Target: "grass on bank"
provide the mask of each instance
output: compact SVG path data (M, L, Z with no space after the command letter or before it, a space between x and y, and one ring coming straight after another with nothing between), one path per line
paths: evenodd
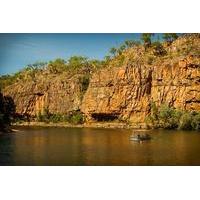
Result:
M74 111L70 113L65 115L59 114L53 114L49 113L47 109L45 109L43 114L40 113L40 111L36 117L36 121L39 122L51 123L49 122L55 123L64 122L76 125L81 124L83 124L85 120L84 115L79 111Z

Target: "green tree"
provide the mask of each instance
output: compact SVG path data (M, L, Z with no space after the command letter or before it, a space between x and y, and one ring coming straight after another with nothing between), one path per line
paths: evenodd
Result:
M112 47L109 52L110 52L111 55L116 56L117 50L117 48L113 47Z
M124 44L122 44L118 49L117 51L119 55L123 53L122 52L126 49L126 45Z
M65 70L66 70L66 63L64 59L59 58L53 61L50 61L48 67L50 70L50 72L55 73L59 73Z
M68 65L68 67L76 69L79 68L83 67L83 66L88 64L88 58L83 56L74 56L70 57L67 63Z
M191 113L189 112L184 112L180 118L179 124L178 128L181 129L188 130L192 130L192 119L193 117Z
M157 41L152 44L154 52L153 52L155 56L162 56L166 54L167 53L162 44L158 41Z
M109 61L110 61L111 57L109 56L105 56L104 58L106 62Z
M137 46L141 43L138 41L130 40L126 40L125 43L126 47L129 48L136 46Z
M141 41L142 40L144 44L145 50L150 47L151 47L151 43L152 43L151 39L154 34L152 33L142 33L141 37Z
M181 112L176 110L176 109L165 104L164 104L160 106L159 113L158 118L159 116L159 122L161 127L167 129L173 129L178 127L178 125L180 118L182 114Z
M170 44L175 40L178 38L178 34L174 33L164 33L163 35L163 39L169 44Z
M200 130L200 113L196 113L193 118L191 124L192 128L195 130Z

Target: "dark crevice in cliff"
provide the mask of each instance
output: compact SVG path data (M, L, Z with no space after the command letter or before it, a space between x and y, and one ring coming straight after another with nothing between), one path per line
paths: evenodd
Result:
M117 119L118 119L118 114L106 113L94 113L91 115L92 117L95 121L100 121L98 122L103 121L113 121Z

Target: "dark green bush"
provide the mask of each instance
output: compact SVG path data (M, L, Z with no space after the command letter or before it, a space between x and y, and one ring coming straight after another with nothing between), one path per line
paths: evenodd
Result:
M161 43L157 41L158 42L154 42L152 46L153 46L153 54L156 56L162 56L166 55L167 52L166 51Z
M45 122L44 114L43 116L41 113L42 112L39 112L36 117L36 121L41 122Z
M38 113L36 117L36 121L41 122L49 123L50 122L57 123L62 122L66 122L77 125L78 124L83 124L84 122L84 115L79 111L74 111L68 114L52 114L47 110L49 109L44 109L44 111L42 115L41 112Z
M145 121L146 121L147 125L154 128L174 129L179 128L177 129L190 130L199 130L200 128L200 113L187 111L182 111L169 106L165 104L164 104L159 107L158 108L154 102L151 105L151 115L148 116Z
M180 129L187 130L191 130L192 128L193 115L189 112L185 112L181 115L178 128Z
M84 116L80 111L76 111L72 113L68 118L69 123L75 124L75 125L79 124L83 124L84 122Z
M196 130L200 130L200 113L197 113L197 115L196 113L192 119L192 122L191 123L192 129Z
M49 118L49 121L54 123L63 122L64 120L64 116L60 114L51 114Z

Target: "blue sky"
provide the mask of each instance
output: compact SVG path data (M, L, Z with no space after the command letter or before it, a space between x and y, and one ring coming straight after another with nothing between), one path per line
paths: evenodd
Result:
M126 40L131 39L136 39L136 40L140 38L140 34L133 33L125 34L61 34L20 34L0 34L0 75L13 73L21 69L25 66L32 63L39 61L47 61L52 60L57 58L61 58L66 59L74 55L80 55L85 56L89 58L102 59L108 52L111 47L119 45Z

